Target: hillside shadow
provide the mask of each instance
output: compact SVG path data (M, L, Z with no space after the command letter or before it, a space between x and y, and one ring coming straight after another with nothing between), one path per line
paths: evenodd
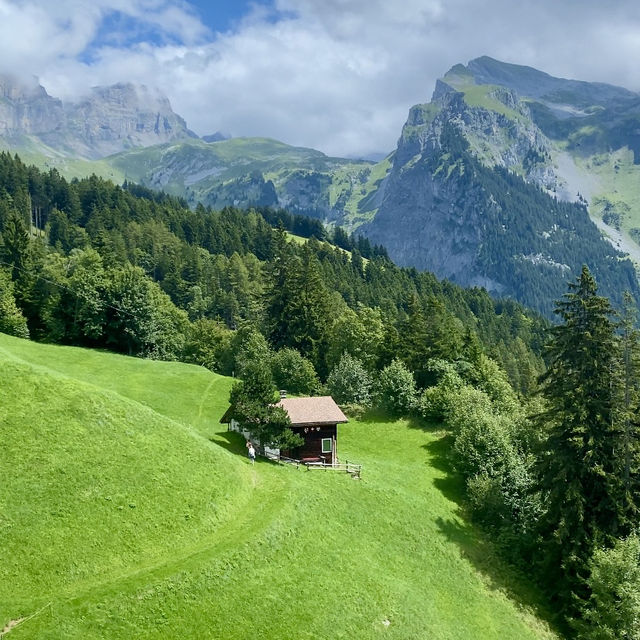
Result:
M246 440L242 434L231 430L221 429L208 438L209 441L223 448L233 454L242 456L243 458L247 458L247 453ZM257 464L277 465L279 463L257 454L255 462Z
M480 575L487 588L504 594L520 608L548 624L551 631L563 638L566 631L560 617L552 611L541 592L530 580L525 570L517 568L502 558L496 545L487 538L485 533L461 516L457 519L445 519L438 517L435 522L440 532L449 540L457 545L463 558L468 561Z
M429 421L417 416L401 416L395 415L378 408L371 408L347 414L349 417L356 419L360 422L366 424L372 423L391 422L402 420L412 429L418 429L435 433L440 432L444 432L442 424L440 423Z
M208 438L210 441L219 446L234 454L240 454L246 457L246 441L242 434L234 431L224 429L214 433L213 435Z
M453 448L454 437L443 428L442 424L413 417L407 421L409 427L427 432L436 437L420 447L424 450L427 464L441 472L440 477L433 478L433 485L447 499L455 505L453 517L448 519L436 518L435 523L442 534L449 540L458 546L462 557L469 562L481 577L482 581L490 590L503 593L519 607L548 624L551 631L562 637L566 631L560 618L554 613L541 592L532 582L527 574L526 568L518 568L506 560L495 541L491 540L488 533L472 522L465 503L465 483L463 477L454 468ZM389 420L389 416L378 412L370 412L359 419L364 422L366 417L371 422L383 419Z
M458 515L463 515L464 487L464 480L454 469L451 453L451 448L453 444L453 438L449 433L422 446L427 453L429 458L429 463L431 466L444 474L443 476L434 478L433 483L436 488L449 500L456 504Z

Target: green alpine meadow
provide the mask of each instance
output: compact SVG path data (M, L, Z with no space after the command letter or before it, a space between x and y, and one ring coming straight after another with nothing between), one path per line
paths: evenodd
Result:
M340 427L341 456L363 463L361 480L333 471L312 471L260 460L253 467L246 458L242 439L219 424L232 381L195 365L149 361L76 348L42 345L5 336L0 337L2 392L3 479L0 495L2 506L0 616L10 638L156 638L173 637L263 638L416 637L453 638L554 638L547 611L524 576L510 569L496 555L489 541L463 517L461 479L451 471L446 433L437 425L369 416Z

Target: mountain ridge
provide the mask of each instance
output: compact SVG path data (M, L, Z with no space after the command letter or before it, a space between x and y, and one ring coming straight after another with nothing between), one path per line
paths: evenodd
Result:
M18 148L29 143L55 149L64 155L95 160L128 148L197 137L187 126L183 118L173 112L168 98L158 91L143 85L120 83L105 87L101 86L92 87L87 95L74 102L65 102L49 95L35 77L26 81L3 73L0 77L0 134L11 145Z
M170 110L169 102L151 91L122 84L97 90L70 112L82 114L65 130L35 136L24 127L25 148L37 157L39 144L48 144L45 167L62 167L67 176L94 168L103 176L135 182L185 198L191 206L280 207L366 234L376 244L383 244L397 264L432 270L435 274L469 286L482 286L499 295L512 295L549 314L554 296L584 263L604 275L605 292L619 299L621 285L637 289L619 249L640 263L640 190L636 186L640 173L640 94L612 85L557 78L530 67L501 62L485 56L452 67L435 84L431 102L412 106L395 150L378 163L329 157L321 152L262 138L198 139L179 116L165 123L159 114ZM63 116L70 110L36 84L30 83L34 127L40 122L36 116L44 109ZM529 283L555 272L554 284L532 299L513 278L527 265ZM506 234L505 244L516 252L503 257L492 239L492 258L487 253L487 233ZM494 194L466 182L465 169L493 186ZM524 222L536 232L513 241L509 234ZM86 163L87 147L95 155L116 149L117 153ZM506 213L511 223L498 222L500 207L522 207ZM571 224L550 221L549 212L574 218ZM501 258L513 265L511 271L489 261ZM556 200L576 204L561 213ZM527 183L541 190L548 198L528 189ZM505 177L501 171L508 171L524 182ZM583 217L585 209L599 230ZM560 237L568 246L559 250ZM529 236L528 247L519 241ZM72 159L84 153L84 161Z

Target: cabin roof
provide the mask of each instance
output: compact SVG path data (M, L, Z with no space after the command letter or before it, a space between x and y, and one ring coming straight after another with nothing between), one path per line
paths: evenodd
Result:
M330 395L329 396L313 397L286 398L275 404L286 410L293 426L301 426L313 424L330 424L345 423L349 421Z
M233 414L233 406L229 406L228 408L223 415L220 420L220 423L225 424L226 424L230 423L232 418L234 417Z
M284 408L288 415L293 426L345 423L349 421L330 395L329 396L311 397L287 398L283 399L275 405ZM220 420L221 423L229 423L233 415L233 407L229 407Z

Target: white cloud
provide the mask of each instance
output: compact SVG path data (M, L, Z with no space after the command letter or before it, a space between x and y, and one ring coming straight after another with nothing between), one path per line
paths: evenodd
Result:
M275 10L258 6L230 31L215 34L201 23L186 2L165 0L94 0L91 5L79 0L33 0L26 2L0 0L0 65L23 73L39 75L51 94L69 96L93 85L128 80L159 86L170 98L173 106L200 135L222 129L237 135L263 135L341 155L392 150L411 104L429 100L435 79L453 65L484 54L512 62L531 65L556 75L621 84L633 89L640 87L640 69L634 64L640 53L640 8L630 0L622 0L611 6L592 1L557 3L545 0L534 3L515 3L510 0L408 0L401 3L377 0L275 0ZM115 10L157 33L153 41L122 47L95 44L104 17ZM91 46L89 62L85 51Z

